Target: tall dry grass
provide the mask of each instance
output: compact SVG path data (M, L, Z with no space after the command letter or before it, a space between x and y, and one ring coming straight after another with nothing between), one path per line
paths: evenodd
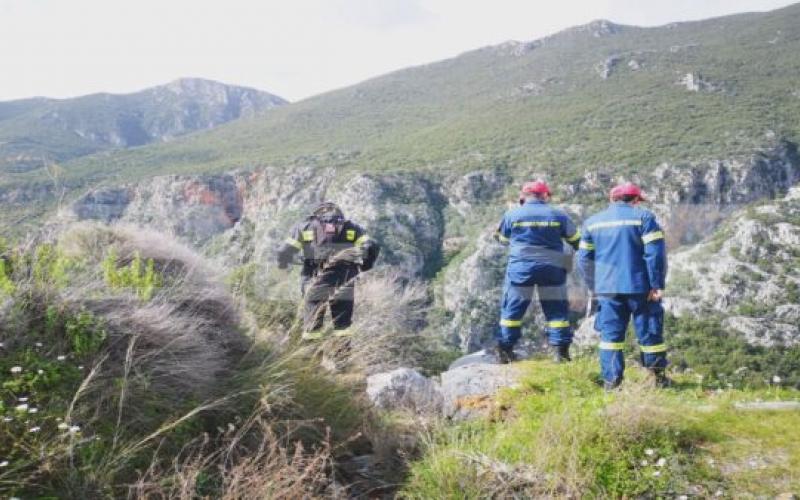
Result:
M128 496L132 498L164 498L188 500L212 493L215 498L227 499L272 498L295 498L299 499L344 497L345 489L336 485L332 478L333 458L330 441L322 441L318 448L306 449L300 441L292 442L285 434L281 437L274 428L274 423L265 419L256 412L239 428L232 427L215 440L205 436L188 445L170 462L153 461L143 475L129 487ZM211 473L215 473L218 484L207 484Z
M425 322L430 302L427 288L422 283L413 281L391 272L366 273L358 283L355 312L352 328L354 335L350 344L349 361L360 372L369 374L385 371L404 366L418 366L428 345L428 340L424 335Z
M84 377L62 411L68 425L79 423L82 432L66 439L63 435L41 436L39 453L32 453L28 463L15 462L13 470L0 470L0 490L38 494L58 493L70 497L193 498L204 495L225 498L322 498L347 491L335 481L336 457L344 453L349 439L358 434L363 419L369 418L351 392L290 353L278 353L268 345L254 342L245 333L235 301L225 288L222 270L213 268L201 256L163 235L135 227L77 224L60 233L48 234L18 253L31 255L45 243L58 250L49 276L37 275L33 258L20 256L14 274L17 290L0 329L5 349L24 349L29 343L25 332L41 329L53 309L66 317L89 312L105 334L101 347L85 362ZM121 268L138 258L151 261L163 284L146 300L134 290L110 287L102 266L112 248ZM53 352L69 350L68 340L54 337Z
M228 378L235 363L248 350L250 342L240 330L237 311L221 280L219 271L207 265L199 255L173 240L154 232L132 227L107 227L90 224L82 224L70 229L59 238L59 247L67 259L80 259L83 263L80 273L58 292L59 307L74 310L88 310L101 321L108 335L105 350L106 362L84 397L94 397L97 401L118 400L118 411L127 413L125 421L141 426L147 415L137 415L137 398L156 399L166 408L180 408L187 399L199 402L218 396L219 382ZM150 300L143 300L132 290L110 290L103 276L102 263L111 249L115 249L120 266L126 266L137 254L144 260L153 260L156 272L164 277L163 285ZM113 388L114 396L103 395L104 386L123 379L121 394Z
M289 338L299 339L302 332L302 304L297 304L295 319L291 324L269 324L265 336L310 359L324 359L323 365L332 371L345 371L351 374L368 375L402 367L417 367L424 363L430 352L440 348L438 338L425 330L427 313L431 302L428 290L424 284L387 270L374 270L360 275L354 280L355 288L354 317L346 339L335 337L329 311L323 311L326 315L321 342L296 342L293 346Z

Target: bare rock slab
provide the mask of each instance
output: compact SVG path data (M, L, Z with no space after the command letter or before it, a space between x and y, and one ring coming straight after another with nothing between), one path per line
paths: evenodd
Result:
M367 394L371 402L378 408L386 410L406 410L425 415L437 415L441 413L444 399L438 384L434 381L409 368L400 368L387 372L372 375L367 378Z
M444 396L444 416L458 420L484 416L494 408L494 398L497 392L501 389L515 386L518 381L518 372L513 364L508 365L494 364L465 364L447 371L441 374L441 389Z

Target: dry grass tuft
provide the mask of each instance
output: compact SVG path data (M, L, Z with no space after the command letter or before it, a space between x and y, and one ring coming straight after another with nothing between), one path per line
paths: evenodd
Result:
M205 265L202 258L187 248L160 234L129 227L110 227L88 224L81 224L66 232L59 240L59 246L67 258L83 258L85 269L64 288L58 291L60 307L69 310L87 310L99 319L108 335L106 346L108 360L90 392L99 402L117 398L117 388L112 382L119 379L125 380L126 397L133 401L139 398L154 399L146 394L157 394L157 398L166 408L179 406L187 400L202 401L215 396L219 389L219 382L228 377L227 371L246 350L249 343L240 330L235 306L218 278L219 272ZM164 285L156 291L151 300L144 301L133 292L115 289L111 294L103 278L101 262L113 248L119 257L119 264L124 266L138 254L143 260L153 259L156 271L164 277ZM146 415L137 415L137 405L122 400L118 407L127 414L125 421L138 426Z
M207 436L188 446L166 468L154 461L148 470L129 490L129 498L149 498L194 499L213 486L215 497L223 499L268 498L300 498L304 499L346 497L344 488L338 487L332 480L332 457L330 441L325 439L316 449L307 449L299 442L291 442L285 437L281 438L274 429L273 424L256 413L240 429L230 428L220 439L212 440ZM218 474L219 484L213 485L203 484L208 480L209 470Z
M319 347L327 359L338 366L347 366L350 372L370 375L400 367L419 366L431 341L424 336L425 317L429 306L429 295L424 285L391 273L371 272L360 277L356 286L356 302L353 323L351 327L352 336L345 342L327 333L327 340Z

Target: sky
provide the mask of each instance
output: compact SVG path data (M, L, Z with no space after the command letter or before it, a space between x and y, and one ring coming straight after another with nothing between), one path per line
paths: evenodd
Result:
M533 40L596 19L608 19L621 24L652 26L742 12L772 10L794 2L783 0L315 0L0 0L0 101L33 96L68 97L103 91L118 93L131 92L184 77L199 77L263 89L293 101L352 84L398 69L444 59L466 51L511 40Z

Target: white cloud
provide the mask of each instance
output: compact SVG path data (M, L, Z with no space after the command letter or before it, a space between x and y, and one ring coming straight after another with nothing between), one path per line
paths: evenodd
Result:
M294 100L346 85L402 67L434 61L478 47L513 39L533 39L600 17L628 24L652 25L748 10L766 10L790 3L786 0L675 0L671 2L643 2L639 0L469 0L148 0L126 1L92 0L0 0L0 59L3 75L0 79L0 100L35 95L63 97L101 91L128 92L184 76L204 77L261 88Z

